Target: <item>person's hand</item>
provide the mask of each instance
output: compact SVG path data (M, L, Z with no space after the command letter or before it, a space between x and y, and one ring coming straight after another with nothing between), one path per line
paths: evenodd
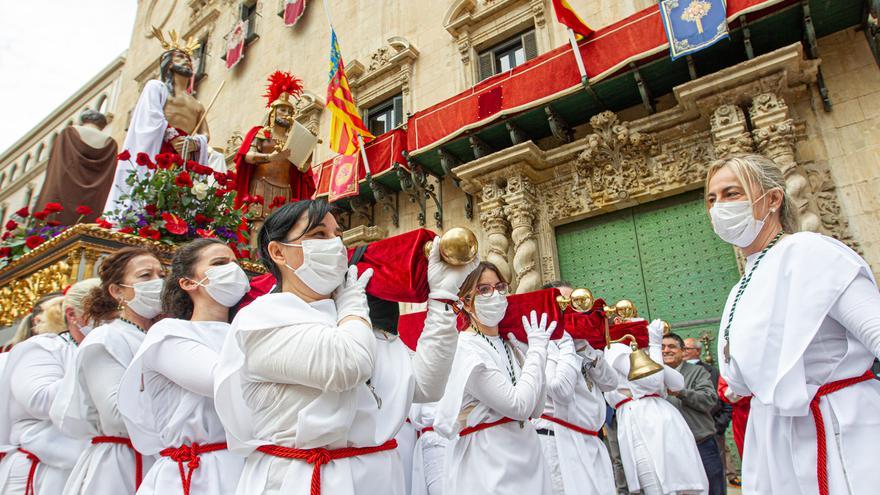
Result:
M196 152L200 149L199 141L194 139L189 139L184 136L178 136L171 141L171 144L175 151L185 159L188 158L183 156L185 143L190 142L186 145L186 149L187 155L191 153Z
M648 330L649 342L652 345L658 345L658 346L662 343L664 327L662 320L658 319L654 319L648 326Z
M288 147L280 151L271 153L267 158L268 162L280 161L288 159L290 155L291 151Z
M529 348L546 349L548 343L551 335L556 327L556 322L554 321L547 325L547 313L542 314L539 321L535 311L531 311L529 320L524 315L522 318L522 323L528 339Z
M577 353L589 361L593 361L598 358L602 356L602 352L593 348L587 339L578 340L578 344L582 343L581 348L577 350Z
M450 265L442 260L439 249L440 241L439 235L434 238L428 258L428 268L427 277L430 290L429 295L430 299L445 301L454 301L458 299L458 293L461 286L468 275L476 268L479 263L479 255L468 264L457 266Z
M373 274L373 268L367 268L359 278L356 265L352 265L349 269L344 282L333 294L337 309L337 319L340 321L347 317L358 317L370 323L369 311L365 289L369 281Z
M558 349L561 356L574 355L576 354L575 350L575 346L573 341L571 337L567 332L563 332L562 336L557 342ZM552 330L550 333L552 334Z
M724 397L732 404L738 402L744 398L743 396L738 395L734 393L729 387L725 389L724 393Z

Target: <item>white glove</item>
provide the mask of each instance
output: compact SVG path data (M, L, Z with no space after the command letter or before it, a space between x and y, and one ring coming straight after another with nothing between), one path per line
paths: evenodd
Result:
M662 342L663 336L664 326L662 320L658 319L654 319L648 326L649 345L655 345L660 346Z
M576 348L579 347L581 348L576 352L584 358L591 361L596 359L598 357L602 356L602 352L592 347L588 340L585 339L581 340L579 339L575 344Z
M366 294L365 289L373 274L373 268L368 268L359 278L356 265L352 265L349 269L344 282L333 294L337 310L337 320L340 321L345 318L351 316L359 317L369 322L370 320Z
M454 301L458 300L458 293L461 286L468 275L476 268L479 263L479 256L466 265L456 266L450 265L443 261L440 255L439 247L440 243L440 236L434 238L428 258L428 266L427 277L430 290L429 295L429 299L442 300L449 300Z
M557 344L559 351L560 356L573 356L576 354L575 350L575 346L573 341L571 337L567 332L563 332L563 336L557 341Z
M523 327L527 335L529 348L533 348L546 350L550 337L556 327L556 322L551 322L548 327L547 320L547 314L543 313L539 322L535 311L531 311L529 320L524 315L522 318Z
M744 398L743 396L740 396L735 393L728 387L727 389L726 387L724 394L725 398L727 398L730 403L734 403L738 402Z

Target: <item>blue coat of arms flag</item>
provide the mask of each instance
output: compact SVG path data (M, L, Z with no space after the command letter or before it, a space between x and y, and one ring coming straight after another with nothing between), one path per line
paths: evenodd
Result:
M661 0L660 5L660 11L670 47L670 52L672 60L694 53L710 46L720 40L728 37L728 30L725 0Z

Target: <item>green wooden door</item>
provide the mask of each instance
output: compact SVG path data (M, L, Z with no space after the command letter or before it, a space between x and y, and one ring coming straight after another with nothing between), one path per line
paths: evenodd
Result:
M706 212L701 193L696 191L559 227L556 236L561 276L577 286L587 287L610 303L622 298L631 299L636 305L640 316L648 319L661 318L672 324L674 331L683 337L698 337L707 330L716 339L719 319L729 291L740 278L733 249L714 234Z

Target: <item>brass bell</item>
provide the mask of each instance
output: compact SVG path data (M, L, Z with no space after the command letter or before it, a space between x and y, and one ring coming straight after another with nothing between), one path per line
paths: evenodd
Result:
M637 316L637 311L633 302L623 298L612 306L605 306L604 311L609 315L615 315L623 319L634 318Z
M628 380L632 381L652 375L663 370L663 366L654 361L644 350L638 348L636 339L632 334L627 334L622 337L612 342L623 342L625 339L630 341L631 352L629 357L630 361L630 369L627 376Z
M450 229L441 235L439 249L441 259L449 265L458 266L465 265L476 259L478 248L478 241L476 235L469 229L462 227L456 227ZM424 246L424 253L427 258L430 254L433 241L427 241Z
M562 311L563 311L570 305L574 311L581 313L587 312L591 310L594 302L594 297L591 291L586 288L578 288L573 290L569 297L565 297L561 295L556 298L557 303Z
M663 336L668 335L671 331L671 326L667 321L663 320L661 320L661 322L663 330Z

